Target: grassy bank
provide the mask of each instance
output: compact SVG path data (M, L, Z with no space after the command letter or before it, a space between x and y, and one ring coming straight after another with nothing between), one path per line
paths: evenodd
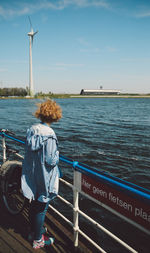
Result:
M150 94L127 94L111 95L87 95L71 94L44 94L42 95L35 95L34 97L24 96L13 96L3 97L5 96L0 97L0 99L44 99L48 98L52 99L63 98L150 98Z

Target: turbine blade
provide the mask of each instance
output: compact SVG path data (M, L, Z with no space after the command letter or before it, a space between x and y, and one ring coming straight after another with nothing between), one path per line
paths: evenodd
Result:
M39 32L38 31L34 32L33 36L34 35Z
M29 15L28 17L30 25L31 30L32 29L32 25L31 20Z

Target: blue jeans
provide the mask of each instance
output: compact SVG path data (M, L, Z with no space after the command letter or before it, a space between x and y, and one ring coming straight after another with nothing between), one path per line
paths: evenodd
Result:
M41 202L37 200L33 200L31 203L29 213L29 219L31 227L31 231L34 232L34 240L40 240L42 237L42 231L45 219L45 216L48 209L49 203L50 201L46 203Z

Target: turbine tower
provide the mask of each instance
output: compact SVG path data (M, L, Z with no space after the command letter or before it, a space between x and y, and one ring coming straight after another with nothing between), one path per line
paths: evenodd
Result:
M32 26L31 20L29 16L28 18L29 18L30 25L30 29L31 29L29 33L28 32L29 40L29 96L33 97L34 95L33 79L32 66L32 51L33 41L34 35L39 31L34 32Z

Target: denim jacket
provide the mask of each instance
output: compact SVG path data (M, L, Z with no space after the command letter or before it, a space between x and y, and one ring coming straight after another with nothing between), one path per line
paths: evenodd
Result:
M59 180L60 174L58 166L59 158L58 143L57 138L52 128L45 124L40 123L32 126L27 131L26 144L25 151L25 155L23 163L22 170L21 185L23 193L26 198L35 200L36 199L42 202L46 202L54 198L58 193Z

